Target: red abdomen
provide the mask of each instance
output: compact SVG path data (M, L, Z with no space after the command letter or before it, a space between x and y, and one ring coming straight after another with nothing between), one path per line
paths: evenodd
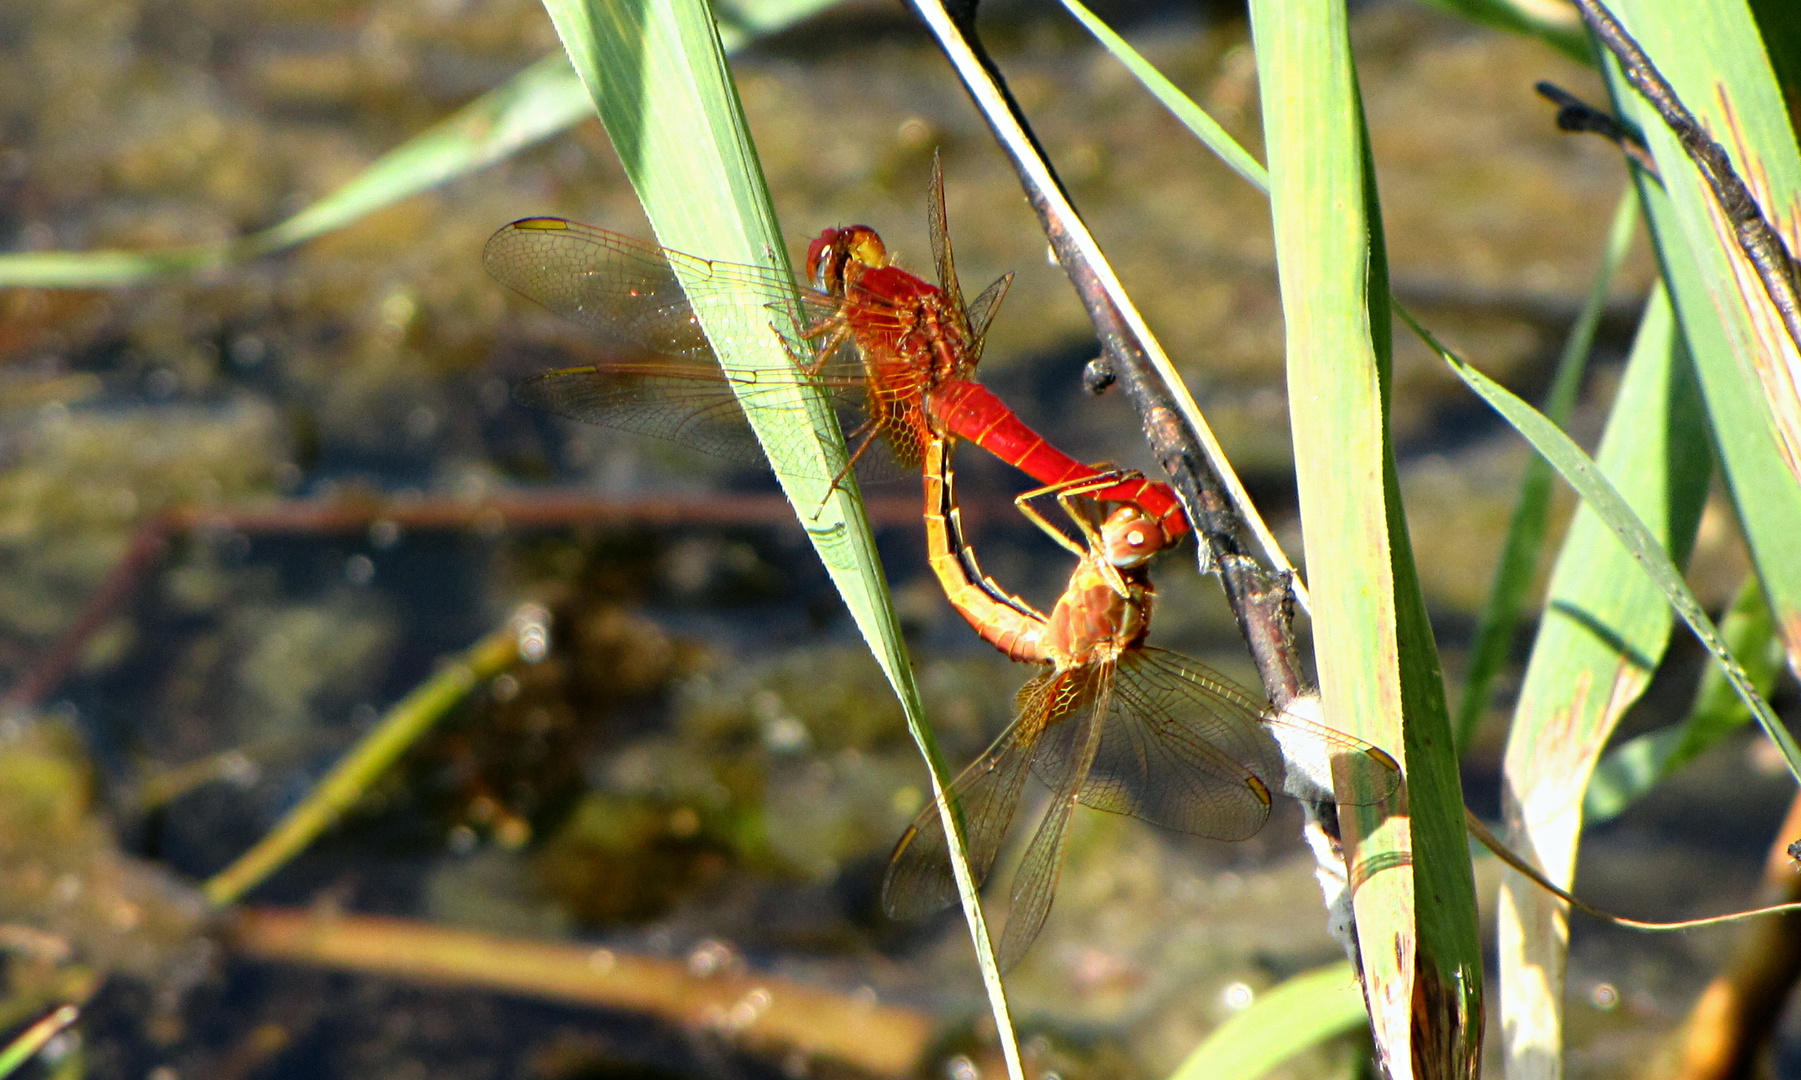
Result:
M978 383L953 379L930 389L927 406L944 429L976 444L1044 484L1053 485L1099 475L1097 470L1066 455L1022 422L1004 402ZM1171 540L1189 530L1188 522L1172 490L1166 484L1141 479L1127 481L1091 494L1093 498L1135 504L1160 522Z

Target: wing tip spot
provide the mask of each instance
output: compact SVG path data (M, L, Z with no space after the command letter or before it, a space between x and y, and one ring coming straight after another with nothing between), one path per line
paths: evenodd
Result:
M1273 800L1268 786L1258 777L1252 775L1245 777L1245 784L1252 792L1255 798L1266 808L1270 806Z

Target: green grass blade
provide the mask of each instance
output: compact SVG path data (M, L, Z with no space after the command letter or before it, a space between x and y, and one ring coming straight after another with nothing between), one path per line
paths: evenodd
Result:
M1792 664L1801 654L1801 483L1779 437L1782 395L1770 395L1767 383L1750 374L1760 365L1750 311L1733 270L1737 246L1710 232L1709 199L1687 158L1645 102L1619 83L1613 64L1607 65L1619 110L1645 130L1663 173L1663 184L1640 180L1640 190L1655 247L1699 377L1727 484L1757 572ZM1662 9L1662 5L1616 4L1615 8L1693 112L1717 135L1728 129L1721 96L1732 95L1734 117L1746 118L1748 108L1760 118L1756 126L1744 122L1744 145L1759 150L1751 156L1734 149L1736 161L1781 162L1793 155L1793 140L1782 113L1780 96L1773 95L1766 61L1743 58L1756 34L1743 12L1712 0ZM1779 182L1790 170L1780 169L1753 184L1777 195L1774 218L1794 222L1795 186ZM1690 35L1723 51L1703 57L1684 43Z
M148 251L38 252L0 254L0 287L81 288L118 287L167 276L193 273L272 253L344 227L375 211L502 160L591 116L593 107L563 52L549 55L439 123L376 159L354 178L302 211L270 228L226 244L185 246ZM822 10L837 0L787 0L757 5L720 33L729 51Z
M1459 751L1466 753L1488 703L1492 683L1504 666L1526 599L1535 577L1547 530L1553 477L1549 465L1535 455L1528 461L1489 594L1470 652L1469 671L1453 725ZM1601 265L1559 357L1544 413L1556 424L1565 426L1574 409L1588 358L1614 276L1626 256L1638 217L1638 201L1630 187L1617 206Z
M0 1080L11 1075L38 1054L54 1037L76 1021L80 1015L80 1008L73 1004L64 1004L30 1026L13 1039L0 1053Z
M1560 430L1529 405L1455 356L1420 326L1413 324L1417 333L1479 395L1531 443L1581 496L1585 504L1616 534L1629 553L1720 664L1727 679L1778 748L1790 772L1801 780L1801 748L1779 721L1715 628L1662 544L1588 456Z
M1752 715L1717 666L1710 666L1703 676L1689 715L1677 724L1631 739L1609 751L1597 766L1584 795L1583 820L1589 827L1612 819L1656 786L1662 779L1743 726ZM1730 650L1739 658L1761 693L1767 698L1783 668L1783 649L1756 575L1749 575L1719 629Z
M1107 49L1181 122L1226 164L1255 187L1267 195L1269 191L1268 170L1236 141L1204 110L1153 66L1150 62L1078 0L1060 0L1067 11Z
M1456 760L1433 639L1412 559L1386 421L1391 350L1388 281L1374 180L1342 2L1253 0L1251 14L1268 151L1277 258L1285 321L1291 428L1307 438L1296 446L1296 471L1309 574L1314 588L1314 638L1326 721L1385 747L1403 749L1408 781L1407 814L1370 806L1341 807L1360 953L1377 1052L1395 1075L1407 1070L1416 1052L1431 1055L1443 1076L1472 1076L1479 1060L1482 980L1473 883Z
M611 138L661 243L696 254L787 271L785 245L705 0L546 0L547 11ZM744 401L746 412L797 515L903 707L909 727L930 769L935 795L948 779L923 712L901 632L854 479L835 485L818 478L839 475L846 457L842 436L823 390L796 385L783 401L766 392ZM1023 1075L997 966L963 850L958 816L947 809L944 820L956 880L1005 1056L1014 1080ZM728 371L791 370L792 360L774 327L761 341L730 333L713 337L722 364ZM739 323L771 318L757 297L746 296ZM810 441L791 438L796 429L813 433Z
M1510 847L1525 853L1552 880L1567 886L1574 872L1581 800L1594 762L1621 716L1644 689L1666 647L1673 619L1664 594L1633 565L1634 560L1595 511L1582 507L1563 542L1507 740L1503 808ZM1656 534L1659 548L1685 553L1692 543L1709 483L1711 460L1699 400L1667 299L1659 289L1648 302L1600 448L1600 466ZM1512 874L1504 876L1499 919L1500 984L1507 1059L1515 1069L1535 1070L1559 1059L1562 1043L1562 977L1567 945L1566 915L1561 903Z
M413 745L476 688L518 662L527 633L535 633L542 641L544 613L527 607L500 629L490 633L395 704L363 738L255 845L204 883L201 895L216 908L233 903L285 864L341 818L408 748Z
M1355 974L1348 960L1296 975L1258 996L1250 1007L1219 1025L1174 1071L1168 1080L1256 1080L1275 1066L1304 1050L1366 1024L1367 1014Z
M580 83L562 53L552 53L437 124L380 157L350 181L283 222L243 240L238 256L260 254L301 243L345 226L378 209L494 163L570 127L592 114Z

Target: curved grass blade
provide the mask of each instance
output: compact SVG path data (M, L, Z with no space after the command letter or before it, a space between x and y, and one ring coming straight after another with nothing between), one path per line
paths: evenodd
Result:
M1750 721L1752 715L1716 666L1710 666L1704 674L1689 714L1680 723L1630 739L1609 751L1597 766L1584 795L1583 820L1588 827L1611 820L1656 786L1661 780ZM1756 574L1749 575L1720 627L1722 637L1747 670L1759 691L1768 697L1783 667L1784 651Z
M1459 777L1433 639L1411 554L1387 420L1391 343L1387 271L1373 169L1351 55L1346 7L1336 0L1252 0L1251 15L1270 168L1272 212L1285 325L1292 430L1305 435L1294 450L1308 566L1315 589L1314 638L1326 721L1379 746L1404 746L1408 791L1406 811L1384 814L1377 807L1340 805L1365 990L1378 1054L1388 1076L1408 1077L1419 1063L1430 1063L1433 1076L1473 1077L1480 1058L1482 977L1474 892Z
M1728 681L1776 745L1791 773L1801 780L1801 749L1775 716L1741 664L1737 661L1661 544L1584 451L1532 407L1451 353L1420 325L1401 312L1418 335L1479 395L1542 454L1614 533L1703 645L1714 655Z
M1159 71L1141 54L1078 0L1061 0L1065 9L1107 49L1181 122L1231 169L1267 195L1269 191L1269 178L1267 169L1206 112Z
M0 287L81 288L117 287L167 276L204 271L279 251L344 227L377 210L510 157L592 115L592 107L565 54L559 51L538 61L437 124L376 159L344 185L279 224L227 244L185 246L149 251L43 252L0 254ZM720 32L728 51L825 9L837 0L788 0L756 5Z
M642 202L660 243L674 249L788 273L786 251L750 134L705 0L546 0L546 8ZM771 465L863 636L900 700L911 732L930 770L935 799L950 782L922 709L907 651L854 479L843 472L847 452L830 403L821 388L796 383L787 395L761 394L740 399ZM954 807L944 806L943 819L955 879L1012 1080L1022 1080L1017 1044ZM775 325L761 340L742 333L714 333L714 327L755 325L771 318L758 297L746 296L743 311L708 304L701 317L723 368L735 377L749 377L759 370L789 370L793 361Z
M1527 463L1489 595L1470 650L1469 671L1453 724L1458 749L1466 753L1487 705L1492 684L1505 663L1522 610L1536 574L1546 534L1552 490L1552 471L1545 461L1534 454ZM1627 253L1638 218L1638 202L1633 188L1628 188L1617 206L1601 265L1561 352L1546 403L1545 414L1558 425L1566 425L1574 409L1594 337L1615 274Z
M1169 1080L1256 1080L1281 1062L1321 1042L1356 1030L1367 1022L1367 1014L1354 970L1347 960L1296 975L1258 996L1250 1007L1222 1023L1170 1074Z

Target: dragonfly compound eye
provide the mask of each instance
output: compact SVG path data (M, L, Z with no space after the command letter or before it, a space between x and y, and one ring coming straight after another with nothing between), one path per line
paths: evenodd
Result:
M824 230L809 246L806 265L806 275L815 289L836 296L843 295L846 285L846 277L855 263L858 270L886 267L890 262L885 246L873 229L859 224L843 228Z
M840 237L849 230L826 229L810 243L806 258L805 271L808 279L816 289L830 293L836 291L833 287L841 282L843 259L840 246Z
M1118 568L1127 569L1139 566L1160 551L1168 542L1167 534L1160 525L1135 506L1124 506L1114 511L1103 524L1102 531L1107 561Z

